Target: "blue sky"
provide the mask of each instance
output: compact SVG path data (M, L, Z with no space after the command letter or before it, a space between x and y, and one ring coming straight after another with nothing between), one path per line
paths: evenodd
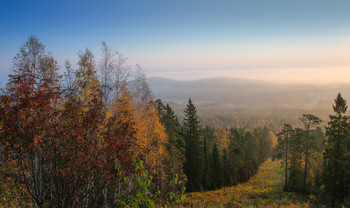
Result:
M13 0L1 0L0 5L0 82L5 79L12 64L12 58L30 35L35 35L45 44L47 50L51 51L62 67L65 59L76 62L78 52L88 46L98 57L101 41L106 41L108 45L124 54L128 58L130 64L140 64L149 76L160 76L178 79L191 79L214 76L228 76L288 82L346 82L345 76L350 75L350 1L346 0L333 1L315 0L260 0L214 1L166 0L152 1L132 0L126 1L112 0L108 1L76 0L67 1L41 0L35 1Z

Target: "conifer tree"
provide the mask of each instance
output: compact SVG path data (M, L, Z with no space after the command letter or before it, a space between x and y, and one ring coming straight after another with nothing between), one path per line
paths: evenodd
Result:
M204 159L203 176L203 187L204 191L207 191L209 188L211 184L212 179L211 177L210 160L208 153L207 140L208 139L204 138L203 155Z
M223 178L222 171L222 167L219 152L217 144L215 143L212 150L211 162L212 178L212 188L215 189L220 189L222 186Z
M159 100L156 100L157 107L156 108L158 112L160 119L161 122L164 127L168 137L168 143L167 147L169 151L172 147L176 149L176 156L179 160L180 158L181 163L184 163L185 159L185 142L183 136L183 129L180 123L179 122L177 117L172 109L169 104L165 105L163 104L161 100L157 99Z
M232 169L230 161L227 154L227 150L225 149L222 154L223 155L222 158L223 177L223 185L226 186L231 186L233 184L233 180Z
M156 102L157 106L156 107L161 122L165 129L166 135L167 133L168 140L166 144L166 157L163 162L163 163L168 174L168 181L175 181L176 176L177 177L184 182L186 177L183 172L183 168L185 160L185 143L183 135L183 128L174 113L174 112L168 104L165 106L159 98ZM176 187L173 182L172 190L170 191L175 192Z
M245 150L246 154L245 155L245 167L247 170L247 175L248 179L255 174L258 168L258 150L257 152L258 145L257 140L253 135L251 132L247 132L245 138Z
M335 101L333 108L335 115L330 115L330 120L326 129L326 134L329 138L325 141L324 164L324 180L326 191L330 193L329 195L330 201L330 206L333 207L340 206L347 194L349 186L346 182L346 159L345 155L347 151L347 140L349 136L349 125L348 121L349 117L344 115L347 110L347 106L346 102L339 93Z
M231 134L230 139L229 150L228 154L231 162L233 178L233 185L237 185L239 181L239 170L243 167L244 161L244 151L242 141L243 141L244 131L243 129L233 129L233 127L230 131Z
M303 183L305 190L305 191L309 191L307 185L307 180L309 168L310 158L311 152L317 148L315 137L310 133L314 130L313 127L323 122L321 119L316 116L312 114L303 114L303 117L301 118L300 119L304 125L304 133L302 145L303 153L305 155L304 160L304 172Z
M204 162L203 157L203 142L201 137L200 130L199 122L196 108L193 103L191 99L189 99L188 103L185 110L184 124L185 132L186 151L185 154L186 159L185 168L185 174L187 175L188 183L188 191L198 191L202 190L202 184L203 162Z
M280 159L282 158L283 164L285 168L285 188L284 186L285 191L288 191L288 167L289 157L288 159L289 153L289 146L291 134L293 133L293 128L288 124L284 124L284 126L283 128L278 135L278 144L276 148L276 155L273 156Z
M303 151L302 147L304 135L304 133L303 129L297 128L295 129L294 129L293 133L289 141L290 151L289 149L290 155L289 175L288 180L288 188L292 191L301 191L303 188L303 170L301 164L303 160Z

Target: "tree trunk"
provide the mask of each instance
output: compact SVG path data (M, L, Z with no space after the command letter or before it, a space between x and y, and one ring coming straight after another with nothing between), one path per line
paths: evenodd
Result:
M104 207L107 208L108 208L108 191L107 186L108 188L108 184L106 181L105 186L103 190L104 203Z
M286 144L285 159L285 164L286 162L285 167L285 191L288 191L288 134L286 140Z
M309 153L307 150L305 153L305 160L304 175L304 188L306 188L306 182L307 176L308 162Z

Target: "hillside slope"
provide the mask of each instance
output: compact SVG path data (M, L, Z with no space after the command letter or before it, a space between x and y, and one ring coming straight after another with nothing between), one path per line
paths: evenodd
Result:
M276 108L281 109L324 109L328 108L339 91L346 97L350 97L350 86L345 84L343 85L324 85L324 86L300 84L279 84L261 81L244 79L230 78L225 78L221 77L189 81L180 81L155 77L148 79L149 84L156 97L161 99L166 102L183 105L187 103L188 98L192 98L195 103L202 108L207 109L235 109L239 108L258 109Z
M213 191L189 193L187 194L187 198L184 204L185 206L198 207L309 207L303 198L303 197L294 193L283 191L283 170L279 162L268 160L261 165L256 175L251 178L248 182L232 187L228 187Z

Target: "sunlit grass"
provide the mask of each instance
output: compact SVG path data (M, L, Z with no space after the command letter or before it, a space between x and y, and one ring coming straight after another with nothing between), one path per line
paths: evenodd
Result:
M203 192L188 193L186 196L186 200L183 205L195 207L308 207L303 196L290 192L283 192L283 170L278 162L268 160L260 166L258 173L247 182L233 187L226 187L219 190Z

